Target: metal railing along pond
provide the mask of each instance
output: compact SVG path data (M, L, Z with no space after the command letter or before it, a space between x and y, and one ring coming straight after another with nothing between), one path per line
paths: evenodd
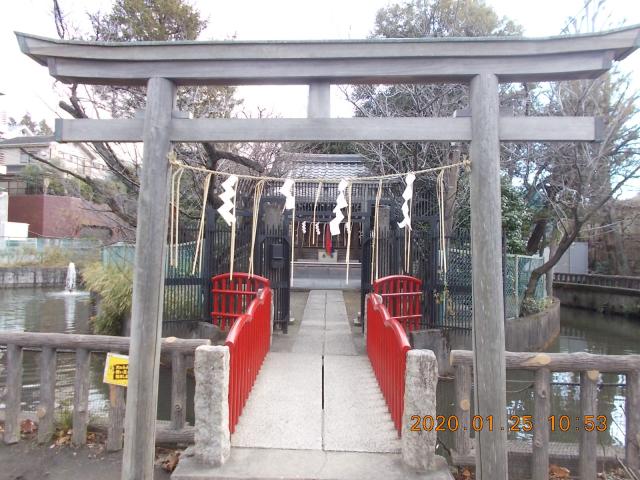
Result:
M554 276L554 282L596 286L627 289L640 291L640 277L628 276L589 274L555 273Z
M99 249L102 244L99 240L84 239L48 238L44 237L19 239L3 237L0 237L0 266L27 264L39 264L46 260L48 256L57 255L64 255L72 261L77 263L81 261L93 261L99 257Z
M72 444L83 445L87 443L87 433L90 417L89 392L91 355L107 352L128 353L130 339L126 337L53 333L0 332L0 346L5 346L6 372L4 420L4 443L9 444L17 443L21 436L20 422L24 418L34 417L38 424L38 442L43 443L50 441L55 432L56 420L56 377L57 357L59 353L72 353L75 357L75 371L72 413ZM209 340L187 340L171 337L162 339L161 352L170 356L172 365L171 418L169 425L159 424L156 435L157 442L193 441L193 429L186 425L187 397L187 358L193 356L197 346L210 344ZM107 450L113 451L122 449L125 407L125 387L109 385L110 390L108 410L107 435ZM23 412L21 406L23 375L23 354L25 350L38 352L40 366L39 401L35 412Z

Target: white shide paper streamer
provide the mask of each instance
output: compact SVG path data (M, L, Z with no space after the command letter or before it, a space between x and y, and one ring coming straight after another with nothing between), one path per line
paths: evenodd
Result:
M218 197L224 202L217 210L222 217L230 227L236 221L235 216L232 212L234 205L234 199L236 195L234 188L238 180L238 176L231 175L221 185L224 191Z
M287 178L279 190L279 192L286 197L284 209L286 210L290 210L294 209L295 205L295 198L293 194L292 189L294 184L294 180Z
M340 224L345 217L341 210L349 205L345 196L345 191L349 183L346 180L342 179L338 185L338 189L339 193L336 202L336 207L332 210L335 216L329 223L331 235L335 236L340 234Z
M402 195L404 202L401 208L403 214L403 218L402 222L398 223L399 228L403 228L408 227L409 230L411 230L411 220L409 206L409 202L412 198L413 194L413 184L416 178L416 176L412 173L408 173L405 178L406 187Z

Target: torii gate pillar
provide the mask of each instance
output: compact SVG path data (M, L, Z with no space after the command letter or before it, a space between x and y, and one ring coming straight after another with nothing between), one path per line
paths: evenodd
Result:
M170 129L176 94L175 85L168 79L151 77L147 84L147 105L144 118L143 139L143 162L140 178L140 187L138 200L132 307L129 378L127 396L125 422L125 443L122 470L122 479L152 480L153 476L160 348L163 311L163 302L170 184L169 179L170 164L168 158L170 147Z
M504 352L504 313L502 275L500 157L498 77L492 74L480 74L473 77L470 83L472 134L470 153L472 162L471 173L471 233L472 253L473 333L475 411L484 417L493 416L493 431L476 432L476 479L506 480L508 475L506 440L506 372Z

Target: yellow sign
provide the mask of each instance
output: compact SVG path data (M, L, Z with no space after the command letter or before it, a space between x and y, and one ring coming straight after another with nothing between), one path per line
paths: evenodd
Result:
M129 357L126 355L112 353L108 353L106 358L103 382L109 384L117 385L126 387L128 384L128 375Z

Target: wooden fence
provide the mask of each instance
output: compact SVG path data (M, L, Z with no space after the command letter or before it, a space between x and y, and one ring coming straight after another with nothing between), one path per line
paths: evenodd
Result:
M551 425L549 417L558 419L563 413L551 412L551 372L580 372L580 418L584 420L580 423L579 443L579 478L592 479L597 477L597 430L595 422L598 415L597 403L598 381L601 372L626 374L626 437L625 454L627 466L636 470L640 469L640 355L597 355L586 353L549 353L505 352L506 369L535 370L535 399L531 430L533 434L532 449L532 476L534 480L548 479L549 461L549 436ZM477 419L470 416L473 361L473 352L465 350L452 350L450 360L455 370L455 414L460 424L469 427L456 429L454 440L455 457L462 457L471 453L472 445L470 434ZM492 428L502 428L499 424Z
M23 350L40 351L40 401L36 411L38 426L38 442L43 443L50 441L55 431L55 400L57 352L75 352L75 373L72 424L72 443L76 445L86 444L89 415L89 372L91 352L104 352L129 353L129 337L52 333L0 332L0 346L6 346L6 382L4 443L13 444L20 440L21 401L23 369ZM209 340L188 340L170 337L162 339L162 353L170 355L172 360L171 420L168 426L157 426L156 442L180 442L193 441L193 429L186 426L187 384L187 358L193 356L197 346L210 344ZM110 385L108 425L107 430L107 451L121 450L123 442L125 406L125 387Z
M596 286L619 288L640 291L640 277L628 276L603 275L593 274L581 274L559 273L554 273L554 282Z

